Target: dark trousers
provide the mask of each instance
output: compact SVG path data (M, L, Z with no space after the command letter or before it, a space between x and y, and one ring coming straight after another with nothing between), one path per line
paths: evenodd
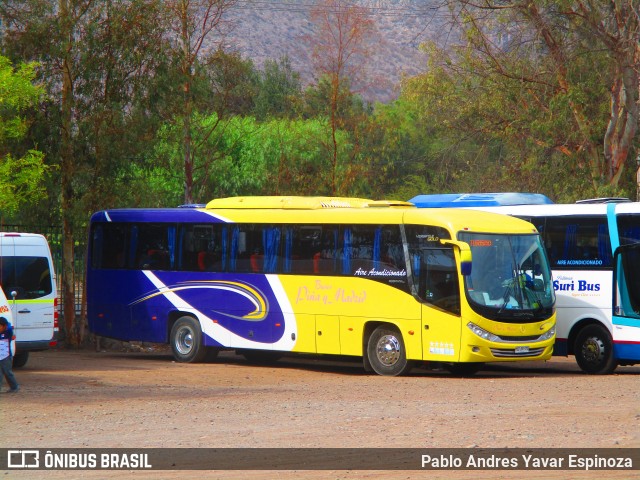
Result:
M13 373L12 369L12 365L13 357L9 355L7 358L0 360L0 369L4 378L6 379L11 389L13 390L18 388L18 384Z

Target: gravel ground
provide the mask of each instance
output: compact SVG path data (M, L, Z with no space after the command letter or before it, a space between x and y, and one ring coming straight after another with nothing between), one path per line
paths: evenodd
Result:
M27 366L15 371L22 390L16 395L2 394L3 448L55 448L78 447L104 448L199 447L285 447L512 448L553 447L640 448L640 366L619 368L612 376L583 375L571 358L555 358L547 363L492 364L472 378L456 378L443 371L417 368L408 376L391 378L365 374L360 363L341 360L287 357L270 366L251 366L241 357L225 352L214 362L206 364L178 364L163 350L127 352L61 350L32 353ZM58 471L4 472L4 478L164 478L395 479L440 478L638 478L638 471L448 471L129 471Z

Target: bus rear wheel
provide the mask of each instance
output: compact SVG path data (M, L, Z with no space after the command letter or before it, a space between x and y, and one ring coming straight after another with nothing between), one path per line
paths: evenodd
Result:
M201 362L207 357L208 351L204 346L202 342L202 332L198 321L192 317L185 316L179 318L174 324L171 330L170 337L171 346L174 357L176 361L186 363Z
M412 366L406 357L406 352L401 334L394 328L386 326L378 326L371 334L367 343L367 359L373 369L377 374L387 376L394 376L403 375L409 372Z
M581 330L577 336L574 345L574 354L579 367L585 372L589 374L609 374L613 372L617 366L613 353L613 342L609 331L601 325L589 325Z

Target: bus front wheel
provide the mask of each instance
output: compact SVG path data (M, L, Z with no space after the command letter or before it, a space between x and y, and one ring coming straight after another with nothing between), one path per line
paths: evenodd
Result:
M368 340L367 345L367 358L372 368L377 374L387 376L396 376L408 373L412 365L407 359L403 340L401 335L396 329L386 326L379 326L373 331Z
M198 321L192 317L185 316L178 319L174 324L171 330L170 339L172 351L176 361L186 363L203 361L206 357L208 352L202 343L202 332Z
M617 366L613 353L613 344L611 336L608 330L600 325L589 325L581 330L576 337L574 348L574 354L579 367L585 372L589 374L609 374L613 372Z

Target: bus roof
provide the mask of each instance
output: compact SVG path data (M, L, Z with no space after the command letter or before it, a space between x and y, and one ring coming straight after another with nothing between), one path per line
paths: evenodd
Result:
M608 203L628 203L632 201L625 197L602 197L600 198L585 199L576 201L576 204L587 204Z
M215 200L209 203L207 208L146 209L142 208L102 210L92 215L91 222L141 222L171 223L176 222L199 223L271 223L294 224L397 224L402 223L439 225L454 233L461 230L500 233L530 233L536 230L533 225L522 220L497 214L477 211L472 213L466 209L419 209L406 202L364 200L365 206L359 208L359 202L353 198L353 207L343 208L317 205L317 198L333 198L331 197L314 197L316 200L309 199L308 206L304 209L306 197L299 197L303 202L290 204L277 201L278 197L239 197L247 200L240 203L241 207L234 206L237 199L224 199L220 202ZM293 206L281 207L272 207L283 204ZM252 205L260 205L253 209Z
M207 209L297 209L306 210L317 209L383 207L412 207L412 203L392 200L381 200L377 201L361 198L318 196L304 197L302 196L241 196L237 197L230 197L211 200L206 206Z
M546 196L542 194L508 192L506 193L492 193L440 194L427 194L415 196L409 201L419 208L468 207L497 206L501 206L543 204L552 204L553 202Z
M611 203L584 203L562 204L534 205L521 205L490 207L470 207L473 209L497 213L527 217L550 216L599 216L606 215L608 210L611 209L617 214L635 214L640 213L640 202L613 202Z

